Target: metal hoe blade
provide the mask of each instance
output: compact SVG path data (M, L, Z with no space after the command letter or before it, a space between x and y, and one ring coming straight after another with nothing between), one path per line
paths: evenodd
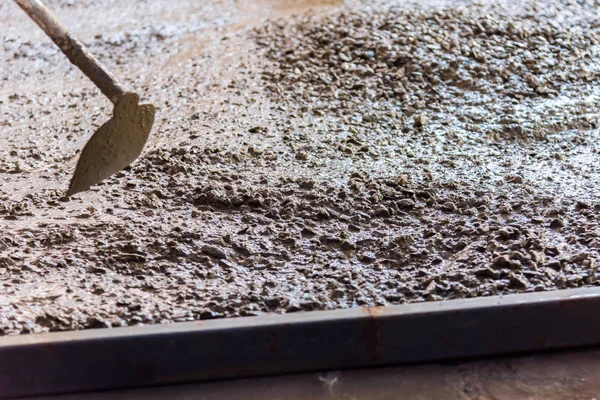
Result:
M125 93L115 106L113 118L100 127L89 140L83 149L80 156L66 195L69 196L86 190L91 186L119 171L131 164L140 154L148 138L154 121L155 109L151 104L138 104L139 96L135 93Z
M90 139L83 149L80 156L66 195L70 196L82 191L126 167L139 156L148 138L154 121L155 109L151 104L139 104L139 97L136 93L126 92L114 76L89 52L85 46L72 35L66 29L40 0L14 0L27 14L54 42L68 58L75 65L92 81L115 106L113 118L99 128Z

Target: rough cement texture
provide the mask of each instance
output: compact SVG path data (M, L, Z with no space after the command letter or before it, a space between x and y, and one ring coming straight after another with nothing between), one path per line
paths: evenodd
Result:
M595 2L555 1L448 2L233 0L203 2L102 0L98 1L49 1L55 13L126 86L157 107L155 125L145 152L131 168L67 201L63 196L80 150L93 131L110 118L112 106L11 1L0 4L0 216L0 335L169 322L199 319L401 303L597 285L599 185L598 82L598 17Z

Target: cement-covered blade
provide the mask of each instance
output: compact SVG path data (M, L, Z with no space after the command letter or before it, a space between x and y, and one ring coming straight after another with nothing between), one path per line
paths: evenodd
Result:
M79 158L75 171L66 194L68 196L87 190L91 186L119 171L131 164L140 154L148 138L154 121L155 109L151 104L138 104L139 96L134 93L125 93L115 106L113 117L96 131L84 147Z

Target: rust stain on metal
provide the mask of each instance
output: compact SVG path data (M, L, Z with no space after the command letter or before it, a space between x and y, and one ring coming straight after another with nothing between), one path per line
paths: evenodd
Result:
M368 357L373 361L380 361L381 333L380 327L377 318L383 312L385 307L379 306L377 307L361 307L362 311L366 313L368 317L365 322L364 329L364 334L366 350Z
M361 309L361 311L368 315L376 317L382 314L384 311L386 307L384 306L379 306L371 307L363 306L359 308Z

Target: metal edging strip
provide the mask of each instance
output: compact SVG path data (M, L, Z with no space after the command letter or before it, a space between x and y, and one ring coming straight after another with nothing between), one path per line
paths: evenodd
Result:
M0 398L148 386L226 378L234 378L272 374L384 365L551 349L600 344L600 287L534 293L389 306L225 319L159 325L13 336L0 338Z

